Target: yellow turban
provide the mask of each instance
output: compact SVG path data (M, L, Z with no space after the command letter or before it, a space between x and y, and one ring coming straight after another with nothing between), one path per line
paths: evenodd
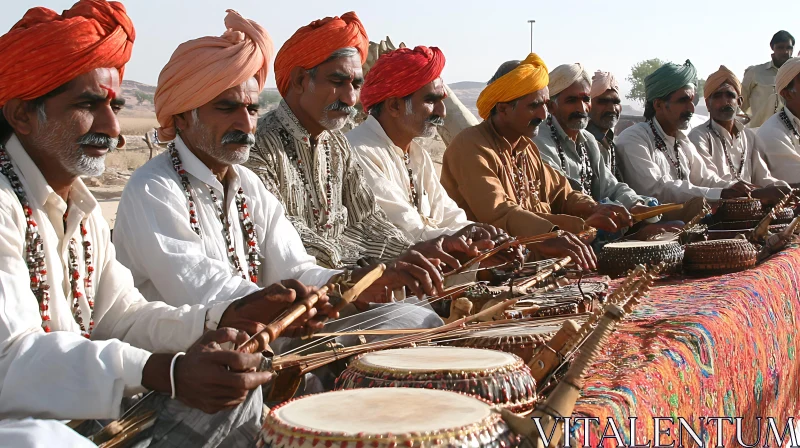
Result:
M484 120L488 118L493 107L498 103L509 102L547 87L549 81L548 70L545 64L537 54L531 53L518 67L489 84L480 94L477 100L477 107L480 115Z
M704 98L707 99L724 84L728 84L732 86L738 95L741 95L742 89L741 83L735 74L722 64L719 69L719 70L710 75L707 79L704 88Z

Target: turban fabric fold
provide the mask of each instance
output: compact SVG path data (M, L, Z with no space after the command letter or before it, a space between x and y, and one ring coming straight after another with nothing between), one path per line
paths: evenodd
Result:
M614 75L610 72L604 72L597 70L592 78L592 84L589 97L594 98L603 94L609 90L613 90L619 93L619 85Z
M580 80L585 80L587 84L591 82L589 75L583 68L581 64L577 63L573 64L564 64L557 67L549 74L549 82L548 87L550 96L552 97L557 95L568 88L574 83Z
M129 61L135 37L135 29L122 3L100 0L81 0L60 15L50 9L39 7L29 9L22 19L13 26L9 32L0 37L0 107L13 98L30 100L44 95L78 76L99 68L117 68L122 79L125 64Z
M258 84L259 92L263 89L273 51L272 41L266 30L255 22L244 18L235 11L228 10L224 22L227 29L221 37L209 36L191 40L180 45L160 73L154 99L155 110L160 126L159 139L167 141L175 138L174 116L194 109L206 104L229 88L239 85L254 77Z
M790 82L800 73L800 57L796 57L788 60L780 67L776 76L776 91L778 94L787 87Z
M440 77L445 63L445 58L441 50L436 47L417 46L413 50L409 48L401 48L382 55L368 73L361 91L361 102L365 111L391 97L401 98L413 93Z
M647 102L662 98L683 87L689 85L696 86L697 78L696 70L691 61L688 60L682 65L671 63L666 63L645 78L645 90L646 98Z
M348 47L355 47L360 53L362 66L366 60L369 44L369 40L362 23L354 12L348 12L340 17L330 17L314 21L296 31L284 44L278 52L275 61L275 74L277 86L281 95L286 96L290 83L290 72L295 66L310 69L325 61L334 51Z
M511 101L545 88L549 82L548 70L542 59L532 52L520 65L508 73L500 77L483 89L477 100L477 107L480 115L484 120L488 119L492 109L498 103Z
M725 66L721 65L719 69L708 77L705 83L704 90L704 98L708 99L715 91L725 84L731 85L739 96L741 96L742 88L741 83L735 74Z

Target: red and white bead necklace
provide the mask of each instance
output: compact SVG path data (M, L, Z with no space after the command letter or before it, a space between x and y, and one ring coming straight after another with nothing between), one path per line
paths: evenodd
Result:
M240 186L234 199L237 207L239 218L245 238L248 266L248 272L245 274L238 259L230 230L230 224L225 211L213 188L206 185L219 219L222 224L222 234L227 246L227 253L229 260L237 274L254 283L258 282L258 266L260 265L256 230L248 210L247 199ZM188 202L191 229L198 235L202 235L196 211L196 203L187 171L183 167L180 157L174 143L170 143L169 150L171 161L174 169L179 176Z
M26 218L25 259L30 275L31 289L38 301L43 331L51 332L50 322L51 318L49 307L50 296L43 242L23 186L14 169L13 164L4 147L0 144L0 171L8 180L14 192L21 204ZM77 243L75 238L70 239L68 248L69 256L68 260L73 310L73 316L80 329L83 336L89 339L94 328L94 302L91 295L92 287L92 277L94 270L92 263L92 248L83 222L80 223L81 244L84 250L85 277L83 283L83 291L81 291L81 272L77 258ZM90 310L89 323L88 329L85 327L80 306L80 297L85 297ZM68 217L65 213L64 220Z

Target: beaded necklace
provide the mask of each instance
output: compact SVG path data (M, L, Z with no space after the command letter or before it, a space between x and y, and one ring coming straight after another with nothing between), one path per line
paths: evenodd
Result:
M742 173L746 158L746 147L743 146L741 162L737 170L734 164L729 150L727 146L727 142L712 125L710 120L707 126L710 131L722 142L722 146L725 158L730 171L734 175L737 180L742 180ZM734 143L734 147L740 135L737 134L733 136Z
M610 167L611 171L615 176L617 175L616 154L616 148L612 138L610 136L610 130L604 138L608 146L609 153L610 159Z
M786 113L785 109L782 109L780 113L779 112L779 117L783 123L787 128L789 130L793 133L794 137L800 141L800 134L791 121Z
M539 204L539 180L536 183L528 178L525 169L525 163L527 159L527 155L526 151L520 151L510 157L514 158L511 164L513 169L512 173L513 189L518 202L521 206L525 201L528 196L528 190L531 194L531 206L535 206Z
M50 296L43 242L29 202L22 184L14 169L13 164L3 145L0 143L0 171L8 180L23 209L27 223L25 239L26 253L25 259L29 271L31 289L38 302L43 330L49 334L51 318L49 307ZM81 243L84 253L85 275L83 283L83 291L81 291L81 272L77 257L78 251L76 238L69 239L68 252L69 277L71 288L73 317L79 326L82 336L89 338L94 328L94 302L91 295L92 287L92 277L94 270L92 263L92 249L84 223L80 222ZM85 326L79 304L80 297L86 297L90 312L88 330ZM63 218L66 223L67 214Z
M592 179L593 175L584 142L576 142L576 150L581 160L579 173L580 179L581 192L585 194L591 194ZM561 140L558 135L557 131L552 121L552 116L548 116L547 123L550 129L552 138L554 140L561 163L562 172L567 176L567 170L565 153L561 144Z
M403 155L403 159L407 169L409 179L410 193L409 199L412 205L418 209L420 206L418 194L415 187L414 181L413 174L410 164L410 158L408 152L404 151Z
M647 120L654 136L656 146L667 158L670 163L677 171L677 176L679 180L685 180L682 168L680 164L679 147L679 140L675 138L674 150L675 158L673 159L669 154L667 146L665 142L655 128L654 122L651 118Z
M236 204L239 218L245 239L248 262L248 272L245 274L237 257L230 228L230 224L221 202L218 198L213 188L206 184L208 190L218 218L222 225L222 236L226 243L228 259L237 274L254 283L258 282L258 266L260 265L256 230L248 212L247 199L241 187L237 191L234 200ZM202 235L196 211L196 203L187 171L183 167L179 154L173 141L168 147L173 167L180 178L188 203L191 229L198 235Z
M289 160L295 164L297 169L298 174L308 197L308 203L311 207L312 213L317 230L321 232L332 227L330 223L330 215L332 208L332 185L330 145L327 139L321 142L323 148L326 167L326 176L325 191L326 207L322 211L319 202L313 193L315 189L309 182L305 172L305 166L289 135L285 130L281 130L280 135Z

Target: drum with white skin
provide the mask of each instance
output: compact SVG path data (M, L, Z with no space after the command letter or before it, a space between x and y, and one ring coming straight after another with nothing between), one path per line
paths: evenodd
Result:
M359 357L337 378L336 389L399 387L436 389L453 391L475 396L518 413L530 411L536 403L536 385L529 368L521 358L512 354L493 350L457 347L415 347L380 351L365 354Z
M294 399L271 409L266 418L259 437L258 446L268 448L305 448L322 447L345 448L391 448L395 447L446 448L464 447L487 448L516 447L521 442L489 404L470 396L439 390L404 388L377 388L335 391Z

